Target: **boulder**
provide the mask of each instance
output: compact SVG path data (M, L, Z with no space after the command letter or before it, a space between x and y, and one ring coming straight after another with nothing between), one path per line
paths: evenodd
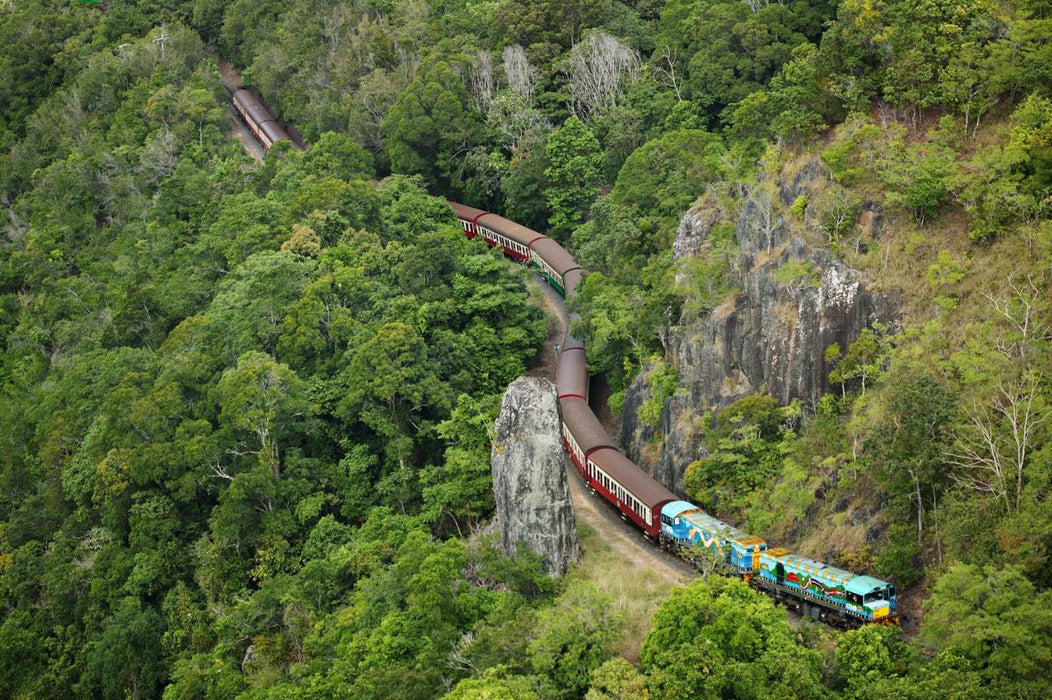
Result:
M506 555L513 555L520 543L544 558L544 569L553 577L563 574L571 563L580 559L580 546L576 530L560 435L560 425L555 386L545 378L523 377L514 381L505 392L495 427L495 437L491 453L491 464L498 522L500 527L502 548Z

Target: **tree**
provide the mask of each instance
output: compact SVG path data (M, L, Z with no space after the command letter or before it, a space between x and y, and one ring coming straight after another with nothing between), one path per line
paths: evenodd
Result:
M1037 591L1016 567L1000 568L955 564L936 581L934 592L925 606L926 612L921 637L927 645L938 651L953 653L968 660L987 684L1008 696L1022 697L1040 695L1046 684L1047 659L1052 655L1052 590Z
M948 478L945 470L946 448L950 440L955 401L955 395L930 377L906 375L889 382L887 402L880 425L865 441L864 458L875 467L877 476L888 492L891 507L904 516L913 515L916 522L915 531L916 545L912 551L917 552L923 540L925 515L929 508L937 513L938 501ZM885 573L899 577L903 583L920 575L909 562L896 559L896 552L902 552L907 543L901 539L907 530L904 523L891 528L889 545L881 555Z
M477 522L489 517L494 507L492 478L489 465L490 431L497 414L497 400L483 402L461 394L449 419L437 425L438 437L447 443L440 467L424 468L420 474L423 490L424 507L435 523L449 519L462 536Z
M568 69L571 94L574 101L575 113L585 118L615 105L623 95L624 83L633 81L639 76L640 62L638 54L615 37L600 31L590 34L570 51Z
M833 365L829 375L829 381L841 385L842 395L846 395L846 386L857 379L861 393L865 396L867 380L876 379L885 369L889 347L889 341L885 334L887 329L880 324L875 324L874 328L864 328L849 346L847 353L842 355L839 345L835 343L827 348L824 359L826 363Z
M457 683L450 692L443 696L443 700L539 700L543 696L538 692L542 684L538 678L513 675L504 675L501 667L487 669L481 677L466 678Z
M646 678L633 665L623 658L616 657L609 660L592 672L590 688L585 696L586 700L614 700L631 698L635 700L649 700L649 694L646 685Z
M339 410L347 417L360 420L389 442L386 447L389 458L403 463L401 468L409 468L404 462L411 450L410 436L422 428L421 421L432 412L428 409L446 407L448 399L429 359L426 343L412 327L402 322L390 322L378 328L374 336L352 350L344 375L348 390Z
M309 419L310 410L302 382L293 370L264 353L253 351L238 357L237 366L224 372L218 386L218 396L221 407L220 420L236 431L247 431L254 435L257 442L255 453L260 463L269 467L277 477L281 472L282 460L279 439L289 434L294 424Z
M502 65L509 88L523 99L526 104L531 104L533 99L537 77L537 71L529 62L527 55L523 47L517 44L512 44L505 47L502 54Z
M136 598L126 598L121 601L113 616L107 619L91 649L91 661L92 675L98 678L103 694L108 697L129 697L133 699L155 697L166 677L160 645L160 640L164 630L163 618L152 608L143 608Z
M744 508L757 490L762 489L782 468L783 461L795 448L795 434L785 426L792 409L780 407L774 399L765 394L754 394L738 400L719 411L707 427L704 438L709 454L688 466L684 477L686 490L699 503L714 508L718 506L721 512L731 512Z
M544 173L547 180L545 194L550 212L549 223L551 227L548 235L561 241L565 241L574 227L583 221L598 192L601 158L599 143L593 134L579 118L572 116L558 129L549 135L546 146L548 165Z
M703 191L706 183L712 181L720 172L720 158L723 153L723 146L720 138L703 130L690 129L668 132L636 149L628 158L621 168L612 192L615 203L635 208L646 216L662 215L678 218Z
M998 383L996 395L985 408L976 403L969 414L967 422L957 433L950 461L958 468L953 475L954 481L964 488L993 496L1007 514L1021 508L1028 467L1032 467L1034 446L1041 444L1042 426L1052 413L1052 408L1046 405L1035 373L1015 381L1002 381Z
M784 613L767 598L737 579L711 577L705 580L698 579L681 588L676 588L656 612L640 653L641 668L649 676L648 685L653 696L663 697L767 697L773 692L795 696L821 697L827 694L821 684L821 655L800 644Z
M686 68L685 93L715 116L765 85L792 56L792 50L810 40L817 41L825 20L832 10L829 3L754 3L755 10L742 2L715 2L702 5L682 0L667 2L661 16L657 41L659 46L668 45L670 53L684 58ZM730 113L723 117L729 121Z
M465 86L446 61L439 61L422 69L399 96L384 118L382 130L386 140L385 146L393 172L420 175L430 184L448 188L452 182L452 175L456 170L456 159L468 151L475 140L476 120L468 106L468 95Z
M271 350L279 338L286 311L300 296L315 265L314 261L288 251L256 253L223 281L203 317L215 327L215 332L224 338L225 343L218 351L232 365L242 353L255 349Z
M915 653L907 644L900 640L900 630L893 626L867 625L858 629L847 632L839 639L836 648L836 661L840 678L847 686L848 693L853 696L864 697L867 691L879 682L906 676Z
M590 681L590 674L610 656L612 644L617 640L618 615L612 611L609 599L589 582L574 581L557 600L553 607L539 613L536 636L527 649L532 666L536 672L547 676L551 683L552 697L565 698L578 696L586 690Z
M791 144L808 140L825 126L820 110L822 97L819 87L818 49L813 44L802 44L792 50L792 58L771 81L769 88L752 93L739 102L732 113L731 122L735 130L744 134L759 138L772 135Z

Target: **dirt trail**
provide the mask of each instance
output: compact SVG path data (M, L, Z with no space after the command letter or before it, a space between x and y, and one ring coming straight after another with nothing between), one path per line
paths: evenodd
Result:
M222 58L216 57L218 64L221 80L225 88L231 93L236 91L241 88L242 80L239 71L228 61Z
M592 494L568 456L564 457L577 525L585 524L600 533L605 543L621 561L610 561L610 569L619 569L629 575L642 570L652 571L670 585L681 584L697 575L695 570L679 559L661 550L644 538L639 530L625 520L607 502ZM539 292L541 304L556 322L551 325L548 338L541 354L540 363L528 372L532 376L543 376L554 382L557 360L554 350L555 343L561 343L566 331L568 319L564 301L560 295L539 277L535 276L535 287Z

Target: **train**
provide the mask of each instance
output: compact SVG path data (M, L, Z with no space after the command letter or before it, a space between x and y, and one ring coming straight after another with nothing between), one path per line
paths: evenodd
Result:
M810 559L783 548L770 548L765 540L727 524L677 496L623 454L588 404L589 380L585 343L572 336L570 326L559 348L556 381L563 446L586 484L659 546L695 563L704 552L728 575L736 576L807 617L848 628L870 623L898 624L896 586L877 578L856 574ZM587 274L561 245L544 235L498 215L449 200L467 239L481 239L492 248L499 248L508 258L532 267L567 300L572 299Z
M588 403L589 381L585 343L571 335L572 318L559 349L556 382L563 446L586 484L656 544L691 561L697 561L699 552L707 552L727 575L736 576L806 616L841 626L857 626L869 623L898 624L896 587L886 581L853 573L798 555L784 548L769 548L767 542L717 519L691 503L681 499L626 457L608 434ZM496 214L448 200L467 239L481 239L492 248L499 248L506 257L536 269L541 276L568 301L574 297L587 274L568 252L555 240ZM267 152L279 140L292 140L253 90L239 90L233 94L234 106Z
M284 140L292 142L291 137L267 108L262 99L253 89L241 89L234 92L232 96L233 105L238 114L243 120L250 131L263 147L265 151L269 152L275 143Z

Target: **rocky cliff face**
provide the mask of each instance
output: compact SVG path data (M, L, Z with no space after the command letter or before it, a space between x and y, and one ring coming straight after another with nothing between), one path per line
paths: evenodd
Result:
M560 436L557 400L554 386L544 378L522 377L513 382L504 395L499 415L495 425L496 435L491 454L491 462L497 513L503 550L506 555L515 554L517 543L522 543L532 551L543 556L545 569L553 577L564 573L570 563L580 559L580 546L576 531Z
M795 177L765 191L758 188L740 207L734 226L740 254L733 267L731 285L740 291L709 313L681 319L668 336L666 359L678 370L680 381L676 393L664 403L660 428L641 425L636 416L638 407L651 395L645 372L626 393L621 440L631 458L648 467L659 481L682 495L684 470L690 463L706 453L700 430L704 417L739 398L755 392L766 392L783 404L795 399L813 403L830 388L824 350L835 342L845 349L863 329L877 321L894 327L899 315L895 299L867 291L859 272L848 267L825 248L813 247L793 231L786 218L788 206L800 195L808 196L821 178L818 162L808 163ZM714 226L728 219L713 201L702 201L682 219L673 253L677 259L701 253ZM865 221L880 217L867 210ZM814 215L809 209L805 221Z

